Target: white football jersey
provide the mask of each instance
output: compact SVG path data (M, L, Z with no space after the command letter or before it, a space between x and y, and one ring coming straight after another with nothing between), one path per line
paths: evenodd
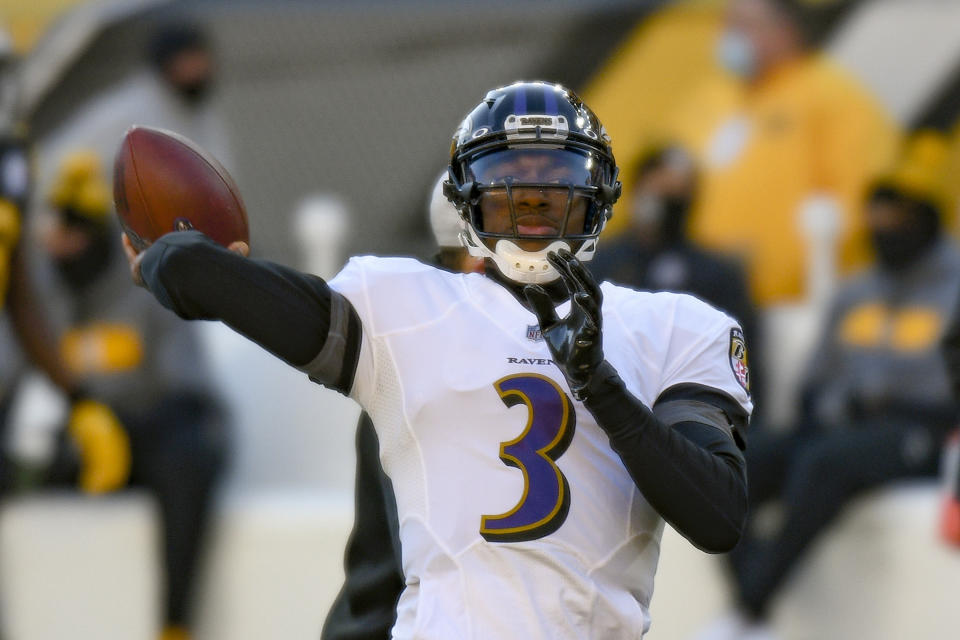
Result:
M405 582L393 638L442 640L461 639L583 640L640 638L650 626L649 610L663 521L642 496L591 414L572 395L539 332L537 320L505 287L482 275L449 273L409 258L354 257L329 285L352 303L362 323L363 339L351 395L370 413L380 440L382 464L396 491ZM732 342L740 330L732 319L689 295L639 292L603 283L603 351L633 394L651 407L662 391L681 383L694 383L718 389L751 411L750 396L738 380ZM569 308L568 301L557 308L561 318Z

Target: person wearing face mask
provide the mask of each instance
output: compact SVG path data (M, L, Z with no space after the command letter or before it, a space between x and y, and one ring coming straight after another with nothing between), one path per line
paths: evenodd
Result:
M212 44L209 37L200 26L187 22L170 22L158 26L147 40L144 49L144 62L141 68L102 94L81 105L75 112L39 140L38 188L41 194L47 191L59 168L57 163L66 153L81 148L95 151L100 158L103 171L108 176L116 149L125 131L134 124L157 127L175 131L194 141L212 154L228 169L233 169L233 156L229 137L215 102L217 65Z
M702 249L690 241L688 234L690 214L697 196L698 174L694 159L683 147L676 145L660 145L650 149L643 154L631 184L635 185L629 197L630 224L627 231L604 245L604 251L594 259L591 269L598 278L641 289L692 294L738 319L753 344L754 310L747 291L745 276L737 264L718 255Z
M691 237L704 246L740 257L745 263L754 299L762 306L799 302L806 294L806 244L799 221L806 204L827 199L839 215L837 262L844 271L865 261L867 248L860 198L871 177L893 160L898 136L895 125L876 100L854 78L817 51L816 18L850 3L818 3L816 10L801 0L731 0L726 10L722 31L716 46L716 60L728 73L724 76L713 76L684 103L671 127L672 135L694 150L702 165L702 182L695 214L691 220Z
M809 364L800 423L786 434L754 433L746 454L752 510L776 498L784 505L783 521L769 540L748 532L731 556L739 611L704 632L701 639L774 638L766 620L770 604L812 543L832 523L850 501L868 490L898 479L936 476L943 440L956 421L958 403L941 349L948 326L956 326L960 289L960 247L943 229L944 217L956 211L956 200L950 197L946 164L948 148L941 134L923 130L911 137L897 163L869 188L866 200L867 229L876 258L874 264L842 287L833 302L823 337Z
M736 318L740 323L751 345L758 344L756 312L747 287L746 277L739 264L720 255L703 249L689 240L690 214L697 198L699 178L694 158L684 147L674 144L655 145L642 154L630 184L634 185L628 200L631 219L627 230L608 243L592 262L591 270L598 278L638 289L691 294ZM755 346L751 350L753 375L751 390L756 406L762 406L757 381L762 377L757 372L758 352Z
M200 105L207 98L213 81L214 61L206 35L196 25L186 24L173 24L160 29L154 34L150 47L152 64L166 83L181 100L190 105Z
M147 293L131 285L112 216L109 187L100 171L97 154L87 151L76 151L64 157L47 200L51 216L41 228L40 243L53 271L48 303L60 326L59 347L65 364L80 383L110 404L121 418L130 440L131 484L147 489L157 500L164 541L162 565L165 575L165 626L160 640L187 640L192 592L213 492L227 459L227 428L225 414L212 388L196 330L154 304Z

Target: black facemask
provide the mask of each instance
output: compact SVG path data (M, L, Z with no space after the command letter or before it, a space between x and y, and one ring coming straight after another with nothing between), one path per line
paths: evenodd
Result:
M83 290L96 280L99 276L105 272L110 263L114 246L112 237L104 231L92 232L90 245L82 252L72 257L55 259L54 263L58 275L67 286L76 291Z
M932 207L913 205L911 209L911 222L898 229L871 230L871 241L881 268L890 271L901 271L908 268L924 255L939 237L940 227L938 214Z
M662 226L662 244L666 246L673 246L682 244L686 241L687 220L691 205L691 199L686 196L670 196L663 199L664 215Z
M188 103L194 106L201 104L206 99L210 92L212 82L206 78L195 82L178 84L174 85L178 95Z
M649 196L642 196L635 205L636 209L635 214L638 218L642 218L645 224L654 223L659 227L659 240L657 244L660 247L672 247L682 244L686 241L687 221L691 205L691 197L684 195L670 195L665 197Z

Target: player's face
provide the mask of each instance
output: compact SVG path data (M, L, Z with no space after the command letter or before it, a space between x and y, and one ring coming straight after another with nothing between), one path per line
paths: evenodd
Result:
M518 246L525 251L540 251L556 238L566 235L578 235L584 232L590 201L585 195L570 188L594 184L591 158L583 155L555 149L509 150L479 158L471 164L471 171L479 185L492 188L483 191L480 202L483 232L514 237Z

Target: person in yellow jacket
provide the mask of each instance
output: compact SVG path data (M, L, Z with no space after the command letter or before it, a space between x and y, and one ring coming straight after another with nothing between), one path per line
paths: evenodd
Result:
M698 207L691 220L693 239L708 247L737 255L746 263L752 292L761 305L795 302L804 298L807 248L799 217L810 202L829 202L839 218L837 261L842 270L863 262L867 246L859 203L870 180L892 160L898 140L897 128L880 105L856 80L813 49L805 33L801 0L730 0L716 51L719 63L731 74L713 77L692 94L676 119L674 135L699 153L705 170Z

